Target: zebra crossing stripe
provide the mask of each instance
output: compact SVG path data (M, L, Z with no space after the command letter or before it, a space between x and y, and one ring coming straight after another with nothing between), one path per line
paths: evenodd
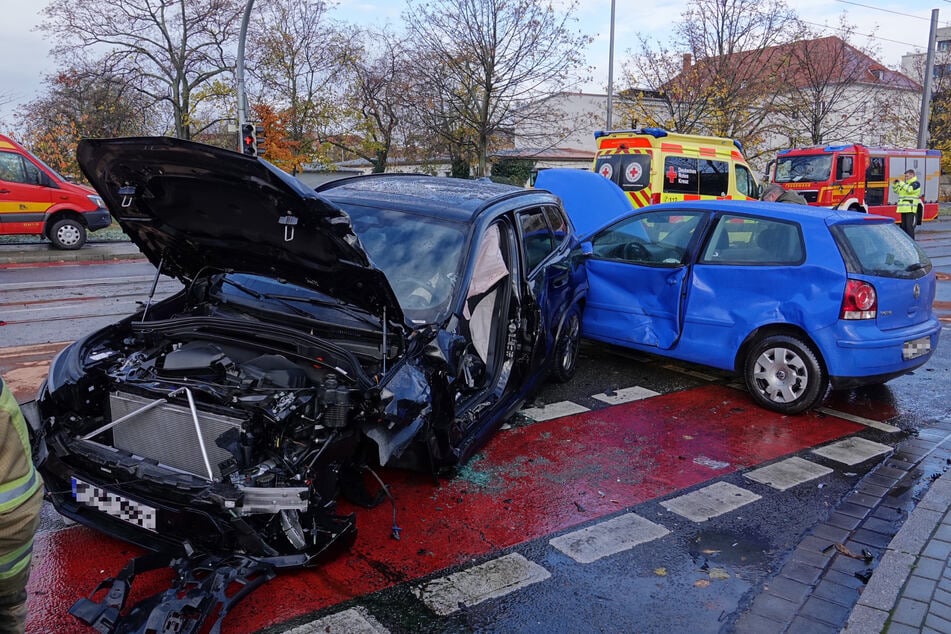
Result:
M797 457L793 457L746 473L745 477L751 480L771 487L780 491L784 491L790 488L832 473L832 469Z
M585 412L589 411L589 408L570 401L563 401L536 407L522 409L519 413L537 422L541 422L553 419Z
M699 523L732 511L757 500L761 499L761 496L747 490L725 482L719 482L682 496L661 502L666 509L690 520Z
M570 533L553 538L549 543L554 547L579 563L587 564L607 556L622 552L644 543L666 536L670 531L664 527L632 513L628 513Z
M547 579L551 576L546 569L517 553L511 553L504 556L447 576L432 580L413 589L413 593L434 612L441 616L447 616L467 607L481 603L487 600L501 597L520 589Z
M390 634L388 630L361 608L351 608L284 631L284 634Z
M896 433L901 431L900 428L890 425L886 423L854 415L829 408L817 408L817 411L827 415L833 416L872 428L888 433Z
M644 399L660 395L659 393L639 386L634 386L627 388L619 389L610 394L604 393L592 395L592 398L606 403L610 405L620 404Z
M850 437L813 450L812 453L831 460L851 466L862 463L874 457L892 452L892 447L857 437Z

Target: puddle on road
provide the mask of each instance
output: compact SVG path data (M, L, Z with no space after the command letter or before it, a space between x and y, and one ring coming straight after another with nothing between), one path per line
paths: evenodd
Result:
M698 565L750 567L763 569L767 561L769 545L765 540L761 540L754 537L742 537L732 533L709 531L697 533L690 542L687 551Z

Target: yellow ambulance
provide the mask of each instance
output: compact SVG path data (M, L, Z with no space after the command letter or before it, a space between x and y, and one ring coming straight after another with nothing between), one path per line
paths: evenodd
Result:
M742 153L742 148L738 141L723 138L672 133L661 128L647 127L633 130L596 131L597 151L593 169L614 182L626 192L636 208L662 202L690 200L739 199L756 199L759 194L759 186Z

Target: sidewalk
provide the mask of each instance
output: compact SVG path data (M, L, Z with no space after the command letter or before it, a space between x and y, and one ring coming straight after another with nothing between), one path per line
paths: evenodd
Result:
M70 251L56 249L46 242L26 244L0 244L0 266L18 264L60 264L86 262L96 262L145 259L137 247L129 241L112 241L106 242L88 243L79 249Z
M943 633L951 632L951 522L951 472L947 472L934 482L890 543L850 615L842 634L877 634L886 631L890 634L926 632Z

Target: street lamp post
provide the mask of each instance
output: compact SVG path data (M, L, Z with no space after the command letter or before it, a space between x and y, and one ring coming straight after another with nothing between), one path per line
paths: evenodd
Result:
M240 29L238 44L236 66L237 115L238 121L238 150L240 153L243 149L242 131L245 125L248 121L247 116L247 109L248 111L245 89L245 81L244 77L245 73L244 59L245 53L245 45L250 13L255 0L247 0Z
M615 0L611 0L610 27L609 52L608 84L607 87L607 101L606 130L612 130L613 106L613 75L614 53L615 21Z
M936 34L939 10L933 8L929 36L929 43L927 51L919 125L918 142L918 148L927 148L929 137L930 105L934 68L934 62L936 42Z

